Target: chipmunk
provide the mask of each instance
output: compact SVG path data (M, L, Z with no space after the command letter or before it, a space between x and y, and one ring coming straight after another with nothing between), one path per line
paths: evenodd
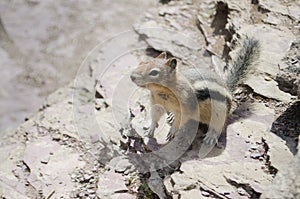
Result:
M147 137L153 137L155 129L158 127L158 121L165 112L170 112L174 115L173 121L167 139L169 141L175 136L177 131L190 120L195 120L208 126L208 130L203 140L204 144L212 145L216 144L221 133L224 127L231 108L232 98L232 93L237 86L246 74L251 64L259 53L259 42L253 38L246 37L231 67L223 70L228 70L227 81L224 81L211 71L207 69L197 68L183 68L177 67L178 63L175 57L167 59L166 51L162 53L157 57L147 61L142 61L130 76L132 81L138 86L150 90L151 99L151 117L152 121L148 133Z

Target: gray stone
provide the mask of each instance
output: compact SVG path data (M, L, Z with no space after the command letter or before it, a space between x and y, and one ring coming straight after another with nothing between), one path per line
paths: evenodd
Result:
M150 177L147 182L150 189L160 197L158 198L166 198L166 195L164 189L163 182L162 178L158 175L157 171L153 170L151 171L150 172Z
M300 10L296 11L296 7L300 6L299 5L299 1L298 3L297 1L289 3L289 6L283 5L281 1L280 3L280 0L274 0L276 1L268 0L262 0L260 1L259 2L260 6L265 9L273 12L283 14L281 15L289 16L295 19L299 19L300 17L299 11Z
M279 74L278 75L276 79L276 80L278 83L279 88L285 92L291 93L291 94L300 98L300 82L299 75L298 77L295 73L289 72L283 72Z
M35 190L41 190L44 195L46 195L55 189L53 196L58 197L63 196L67 196L71 192L74 185L70 176L71 173L77 168L83 167L86 163L79 161L78 162L79 154L75 153L70 149L61 146L57 143L52 141L49 137L43 137L30 144L26 149L24 153L24 161L28 166L30 170L30 174L29 183L37 189ZM44 155L49 155L50 152L54 153L52 154L47 164L42 164L41 159Z
M271 165L280 171L285 170L288 165L289 165L293 158L293 155L287 146L285 141L284 141L273 133L268 133L270 134L265 134L264 137L269 148L268 154L270 158L270 161Z
M259 13L249 2L223 1L213 2L204 0L196 4L173 0L171 4L160 7L146 17L135 29L138 34L145 42L137 40L137 35L131 33L126 39L113 41L108 45L98 49L96 55L83 64L83 70L79 70L77 80L82 84L70 84L49 96L39 113L6 137L1 139L0 184L0 193L8 198L22 198L21 194L36 199L39 191L44 197L58 198L63 197L71 198L70 192L77 192L72 197L129 198L136 198L131 192L137 192L139 184L138 175L133 172L135 168L125 156L120 156L119 142L125 139L121 137L120 129L135 130L138 138L142 137L149 120L149 97L146 92L131 92L137 88L129 81L128 71L141 61L141 50L125 55L111 65L110 61L128 50L128 44L137 49L146 49L147 45L159 51L167 51L183 60L183 65L187 63L201 67L212 67L222 76L223 60L219 57L226 58L225 43L231 49L230 38L241 35L254 36L261 40L262 52L260 59L253 66L255 75L251 74L245 83L252 88L255 94L289 103L291 96L280 90L274 80L282 65L282 60L295 37L293 27L283 27L281 22L288 20L286 16L294 23L293 18L298 16L297 3L291 2L286 6L281 1L260 0L258 6L269 11L268 13ZM161 198L165 197L164 189L173 198L205 198L209 197L228 198L250 198L265 192L273 179L272 168L279 171L278 178L281 183L288 176L284 190L297 189L299 183L296 177L298 167L288 166L293 157L283 140L269 131L275 118L274 110L265 107L273 104L261 101L261 103L244 104L235 110L226 129L226 135L220 141L223 148L214 148L204 159L197 159L198 149L187 150L183 156L178 158L179 170L171 168L152 172L148 182L149 187ZM163 146L169 127L160 123L159 128L155 135L158 142L157 147ZM95 107L95 81L103 86L100 90L102 97ZM110 72L104 74L103 79L99 78L102 65L109 66ZM221 17L226 22L220 31L217 27ZM128 127L131 118L128 117L129 107L135 118L131 120L132 127ZM0 95L6 97L11 93L2 88ZM136 184L132 188L127 176L133 177ZM291 168L293 170L292 175L280 173ZM297 66L297 60L291 59L289 64ZM200 23L199 28L194 22L197 15ZM66 48L57 54L66 55ZM173 155L166 149L164 156ZM121 98L132 94L130 100ZM217 16L228 11L228 16ZM285 108L286 103L282 103L278 108ZM133 99L139 102L132 106ZM9 57L2 53L4 60ZM234 94L243 94L242 90ZM249 26L249 18L253 21ZM92 28L96 24L88 25ZM142 105L147 108L141 110ZM163 182L161 176L165 174ZM56 46L54 41L52 47ZM104 170L110 168L109 172Z
M205 158L201 160L194 160L184 161L180 167L181 173L174 172L169 179L167 177L164 183L168 192L184 190L193 190L199 186L205 190L221 197L229 197L236 198L240 197L241 192L238 192L234 186L237 184L246 185L251 189L258 193L262 193L270 183L272 176L267 174L262 167L262 163L257 160L252 160L244 157L249 148L254 148L253 143L261 143L264 138L270 150L266 151L270 158L271 165L279 169L283 169L291 159L292 155L287 148L283 141L275 135L269 132L271 126L274 119L274 111L261 104L256 103L249 106L241 106L237 112L248 116L235 122L227 127L227 141L225 150L220 154L215 156L213 151ZM242 142L240 141L248 138L249 143ZM197 166L201 163L201 167Z
M181 198L184 199L198 199L207 198L205 197L204 197L199 189L191 189L193 190L189 190L180 192Z
M275 99L280 101L287 102L291 101L292 97L289 93L286 93L282 91L278 88L278 84L275 80L267 81L261 76L255 76L253 75L250 77L246 79L245 84L251 87L255 93L271 99Z
M99 174L98 183L98 188L96 192L98 197L103 198L111 198L116 197L118 196L117 192L124 192L128 191L128 189L125 185L125 177L120 174L115 173L113 170L109 170L111 171L107 171L100 175Z
M112 169L117 172L124 173L124 172L129 170L132 171L134 167L130 162L127 157L123 156L119 156L114 158L109 162L107 166L111 168Z
M170 195L171 194L173 189L174 189L172 180L171 176L168 176L164 179L163 184L164 182L164 186L166 190L166 192Z
M159 8L159 15L163 16L167 14L171 15L178 14L178 13L180 9L180 8L179 6L173 7L167 6L169 7L165 6L167 7L163 7Z
M299 176L300 170L299 166L300 162L300 158L299 151L298 153L290 164L280 170L279 171L274 180L272 184L267 187L266 191L262 194L261 198L265 199L270 198L281 198L285 199L292 198L299 198L300 196L300 178Z
M271 75L274 79L279 71L278 63L279 65L288 51L291 45L295 38L295 35L288 29L283 27L279 29L262 24L252 26L254 25L244 25L239 31L238 29L238 34L250 36L258 39L261 46L260 55L258 59L253 65L252 71L255 71L256 73L260 73L264 76L265 73ZM272 59L269 58L272 57Z
M176 172L171 175L172 182L174 182L174 187L172 187L176 190L188 190L193 189L197 186L197 182L196 180L185 175L179 174L181 173Z
M300 13L298 8L299 6L299 2L295 1L296 2L291 2L291 5L288 6L289 14L291 16L295 19L297 20L298 19L299 21L300 17Z
M25 199L29 199L28 197L24 195L26 193L21 193L16 190L15 188L8 185L1 180L0 183L0 196L4 198L12 198Z
M281 22L280 18L279 18L275 16L271 13L268 13L267 16L267 18L262 20L264 21L262 22L268 23L273 25L277 25L281 23Z
M212 59L211 57L212 63L217 74L224 79L225 79L224 69L226 65L226 63L221 59L217 56L213 55L212 54Z

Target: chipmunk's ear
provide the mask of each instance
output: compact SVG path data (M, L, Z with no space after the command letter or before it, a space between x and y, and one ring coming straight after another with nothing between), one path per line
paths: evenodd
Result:
M171 58L166 62L165 66L166 65L170 67L170 71L174 71L175 70L177 66L177 62L176 58Z
M166 59L167 57L167 53L166 52L162 52L161 54L156 57L157 58L162 59Z

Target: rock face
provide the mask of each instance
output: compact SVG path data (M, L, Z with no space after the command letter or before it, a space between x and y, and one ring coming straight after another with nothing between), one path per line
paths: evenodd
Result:
M0 90L0 130L1 132L8 128L14 129L24 122L24 118L31 117L38 110L45 99L49 94L73 80L82 62L92 48L117 33L131 29L132 23L135 23L137 17L143 15L143 10L156 6L157 0L151 0L143 2L135 0L131 1L127 0L120 2L112 2L107 0L99 1L89 0L85 2L64 2L47 0L43 1L34 0L24 1L13 0L9 1L5 0L1 1L0 8L1 15L0 20L0 60L2 77L0 81L2 86Z
M282 0L272 1L190 1L172 1L148 12L134 26L132 31L121 33L93 49L79 68L75 81L50 95L36 115L30 118L16 130L3 135L0 144L0 198L6 198L246 198L299 198L299 152L294 159L300 129L299 114L299 91L299 41L295 38L298 34L295 8L299 3L293 0L287 5ZM202 157L201 130L191 141L185 133L196 123L192 120L180 131L174 141L167 143L165 139L170 127L166 121L166 114L161 120L153 138L145 138L144 135L150 123L149 93L144 89L136 87L130 80L129 75L132 69L141 61L165 51L180 60L180 67L206 67L216 72L222 78L226 78L222 68L229 66L234 57L239 38L246 35L257 37L261 43L261 54L252 67L251 71L243 83L234 93L234 106L225 131L219 139L219 144Z
M300 196L300 180L299 175L300 171L299 167L300 161L300 157L299 153L298 153L293 160L286 169L283 170L278 173L272 185L270 185L262 196L261 198L299 198Z
M293 95L300 97L300 86L299 88L300 82L300 69L299 71L300 65L300 60L299 53L298 53L300 49L300 39L296 40L292 43L290 48L288 54L284 60L285 62L285 66L280 73L277 74L276 79L279 85L278 85L280 89Z

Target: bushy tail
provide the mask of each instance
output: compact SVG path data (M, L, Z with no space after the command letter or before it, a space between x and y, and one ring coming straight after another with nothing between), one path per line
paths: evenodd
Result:
M254 38L252 38L246 37L243 42L241 47L238 51L236 57L233 62L228 75L227 80L227 85L229 89L233 92L236 87L245 76L249 70L249 66L258 58L260 51L260 46L259 41Z

